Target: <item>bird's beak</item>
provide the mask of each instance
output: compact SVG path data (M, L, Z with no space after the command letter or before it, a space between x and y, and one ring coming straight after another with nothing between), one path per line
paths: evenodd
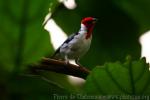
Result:
M95 23L99 20L97 18L93 18L93 23Z

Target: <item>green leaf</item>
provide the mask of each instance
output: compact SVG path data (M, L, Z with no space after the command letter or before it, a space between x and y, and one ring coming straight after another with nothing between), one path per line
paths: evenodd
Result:
M8 71L16 71L22 69L21 66L34 62L41 59L45 54L51 53L52 49L49 39L49 33L44 30L44 26L42 26L45 17L48 12L50 2L51 3L53 3L49 0L22 0L8 0L7 2L4 0L0 0L0 9L1 7L0 20L1 24L0 25L0 46L1 44L0 53L0 59L1 69Z
M145 59L143 59L136 61L132 61L128 60L123 64L119 62L111 63L107 63L103 66L99 66L93 69L93 70L89 76L88 77L84 89L85 93L96 95L150 95L150 83L149 85L150 79L150 75L149 66L146 62Z

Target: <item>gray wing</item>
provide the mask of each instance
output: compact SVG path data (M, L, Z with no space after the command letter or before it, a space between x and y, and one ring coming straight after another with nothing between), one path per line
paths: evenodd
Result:
M63 43L55 52L52 56L51 58L55 58L55 59L60 57L60 49L64 44L68 44L74 37L74 36L78 34L79 33L75 33L75 34L70 35Z

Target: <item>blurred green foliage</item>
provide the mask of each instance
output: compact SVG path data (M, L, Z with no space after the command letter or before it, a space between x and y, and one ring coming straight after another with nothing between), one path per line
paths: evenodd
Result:
M51 55L53 53L53 49L49 41L49 34L44 29L42 25L45 17L48 12L49 6L52 10L52 17L61 28L69 35L79 30L80 24L80 20L84 17L90 16L98 18L99 22L97 23L93 33L93 39L91 48L89 52L81 59L81 63L85 66L92 70L96 65L101 65L107 62L119 60L121 63L126 55L130 54L134 59L139 59L141 51L140 45L138 41L140 35L149 30L150 26L150 1L148 0L76 0L77 6L74 10L69 10L56 0L0 0L0 47L0 100L34 100L32 99L41 100L49 100L51 96L55 93L60 94L68 94L74 92L80 91L81 87L76 87L71 84L67 79L65 75L61 75L53 73L43 73L51 82L47 82L38 77L31 77L23 76L24 73L29 64L34 63L40 60L43 56L47 55ZM112 69L115 74L119 71L124 71L119 64L119 68L114 67ZM138 89L142 89L142 85L140 85ZM99 76L95 70L92 71ZM119 80L119 82L126 81L124 80ZM98 71L103 71L98 68L97 72ZM140 68L135 71L140 71ZM114 71L115 68L119 70ZM126 85L125 88L129 88Z

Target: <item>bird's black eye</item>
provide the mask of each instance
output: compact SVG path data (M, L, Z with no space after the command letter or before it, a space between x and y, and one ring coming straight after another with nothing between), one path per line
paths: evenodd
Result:
M88 21L87 24L92 24L92 22L90 21Z

